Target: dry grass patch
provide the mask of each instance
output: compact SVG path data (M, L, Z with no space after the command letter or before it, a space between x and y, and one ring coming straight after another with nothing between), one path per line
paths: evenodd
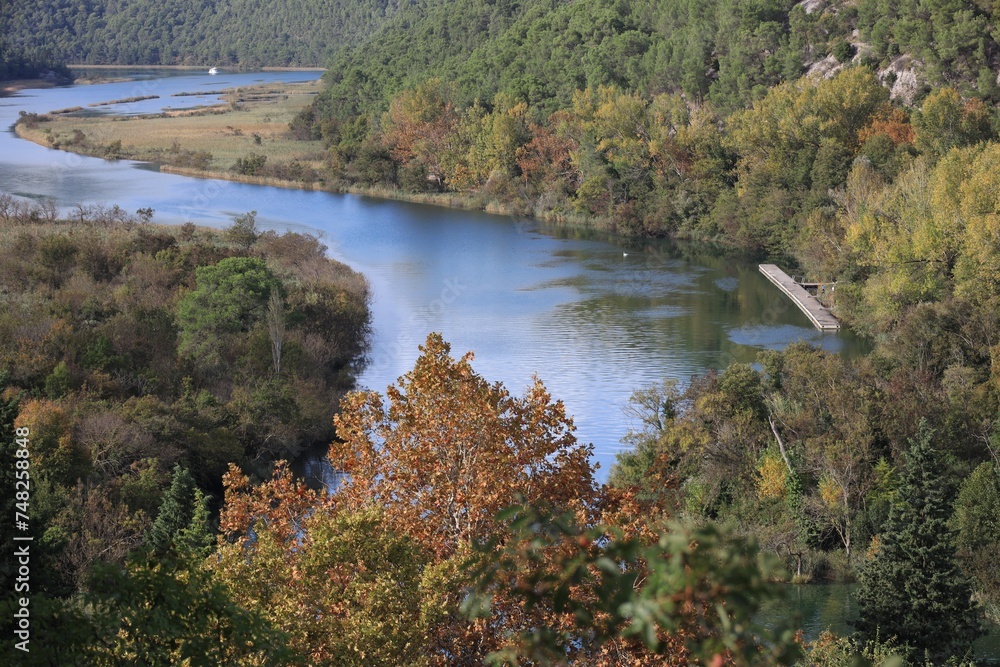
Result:
M297 84L266 84L227 90L224 104L186 109L169 109L159 114L131 116L60 116L33 128L18 126L18 135L44 145L100 157L137 159L213 173L216 177L230 171L237 162L253 154L265 156L270 169L293 162L300 166L288 180L302 180L321 167L324 156L316 142L296 140L288 137L288 124L302 108L308 105L321 88L322 83L317 81Z

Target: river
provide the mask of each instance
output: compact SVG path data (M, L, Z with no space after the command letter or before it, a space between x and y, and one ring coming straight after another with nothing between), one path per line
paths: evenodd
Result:
M593 443L599 479L605 479L629 425L621 409L634 389L669 377L681 380L738 361L752 362L761 348L781 348L800 338L849 355L863 349L863 343L849 332L822 334L747 262L662 242L634 242L549 230L531 221L425 205L161 174L152 166L129 161L112 162L44 148L18 138L9 130L20 111L39 112L154 94L160 98L106 107L95 113L151 113L165 107L212 103L217 97L170 97L174 92L211 91L269 81L300 81L318 78L319 72L266 72L211 75L199 71L144 71L124 73L139 78L124 82L31 90L0 102L0 190L30 198L53 198L62 209L81 203L118 204L129 211L152 206L158 222L227 226L235 215L256 209L261 227L319 234L333 257L364 273L372 284L374 338L370 362L358 382L380 391L410 368L428 331L441 331L457 354L475 351L475 368L490 381L502 381L512 392L522 392L536 373L575 418L579 440Z
M37 113L123 98L158 95L157 99L100 108L100 113L152 113L168 107L214 103L216 95L176 98L170 94L267 82L312 80L319 72L266 72L211 75L192 71L144 70L103 74L132 77L130 81L26 91L0 100L0 191L32 199L52 198L65 211L76 204L115 203L129 211L152 206L157 222L179 224L188 220L215 228L229 225L234 216L255 209L260 227L318 234L333 257L364 273L372 284L374 338L370 362L358 383L380 391L411 367L428 332L441 331L457 354L475 350L475 368L490 381L503 381L514 393L524 390L536 373L575 418L578 439L594 444L599 479L605 479L630 425L622 411L633 389L668 377L680 380L739 361L752 363L761 349L779 349L801 339L850 356L863 352L867 346L849 331L822 334L758 272L755 263L673 243L602 238L598 235L547 228L533 221L416 204L161 174L151 165L128 161L111 162L44 148L17 138L11 129L20 111ZM796 589L798 598L816 593L826 606L842 604L841 588L813 587ZM324 474L317 465L310 474Z
M857 585L851 584L809 584L807 585L787 585L785 599L767 604L755 620L768 628L785 623L791 614L798 619L798 625L807 641L815 641L822 632L829 630L845 637L853 632L851 621L858 619L858 606L853 593ZM986 634L974 643L973 648L976 660L982 665L1000 665L1000 627L989 622Z

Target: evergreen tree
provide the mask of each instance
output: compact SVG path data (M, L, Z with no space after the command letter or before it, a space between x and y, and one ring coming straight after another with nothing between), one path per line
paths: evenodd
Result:
M210 544L210 540L207 522L208 517L207 498L197 489L194 479L187 469L177 465L174 469L173 477L170 488L165 495L149 535L148 543L153 552L161 554L166 553L171 547L198 552Z
M956 541L959 561L964 571L974 579L978 599L1000 612L1000 568L996 567L1000 559L1000 469L994 461L983 462L963 483L956 500L955 523L958 534ZM994 440L1000 445L1000 435L995 435Z
M190 522L175 535L174 542L176 548L200 557L208 555L214 542L214 537L210 528L209 497L199 489L195 489L192 507L192 514Z
M970 651L972 642L981 634L981 610L971 602L971 582L960 570L955 559L955 534L949 524L952 506L953 489L944 481L944 460L932 443L932 433L922 421L917 439L910 442L897 503L892 508L878 547L862 569L858 597L860 618L855 624L862 641L893 636L913 650L915 659L940 663L952 656L960 656Z

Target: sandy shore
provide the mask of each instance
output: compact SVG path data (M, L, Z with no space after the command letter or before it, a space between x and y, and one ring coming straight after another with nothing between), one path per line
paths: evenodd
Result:
M25 89L36 89L51 88L56 85L54 82L43 79L19 79L0 82L0 97L8 96L14 94L19 91Z

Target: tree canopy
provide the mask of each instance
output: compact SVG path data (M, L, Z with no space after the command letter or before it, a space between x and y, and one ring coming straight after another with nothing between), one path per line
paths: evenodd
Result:
M489 383L471 369L472 353L457 360L450 357L450 346L437 334L429 335L413 368L385 393L389 404L376 392L356 392L346 398L335 420L338 437L329 454L335 469L344 470L350 477L338 494L342 501L358 508L373 506L385 509L391 525L443 557L454 553L462 545L496 536L495 514L519 498L529 502L548 502L564 508L584 510L594 500L596 491L590 459L591 446L578 443L573 435L574 426L561 401L554 401L538 379L522 397L512 396L502 385Z
M865 640L890 635L910 649L917 660L925 656L937 665L952 657L965 657L973 640L981 634L981 612L972 600L971 580L959 570L954 558L954 532L949 525L952 499L949 486L941 482L940 473L945 463L933 443L933 435L925 426L908 450L896 501L891 510L886 525L862 572L858 595L859 609L858 631Z

